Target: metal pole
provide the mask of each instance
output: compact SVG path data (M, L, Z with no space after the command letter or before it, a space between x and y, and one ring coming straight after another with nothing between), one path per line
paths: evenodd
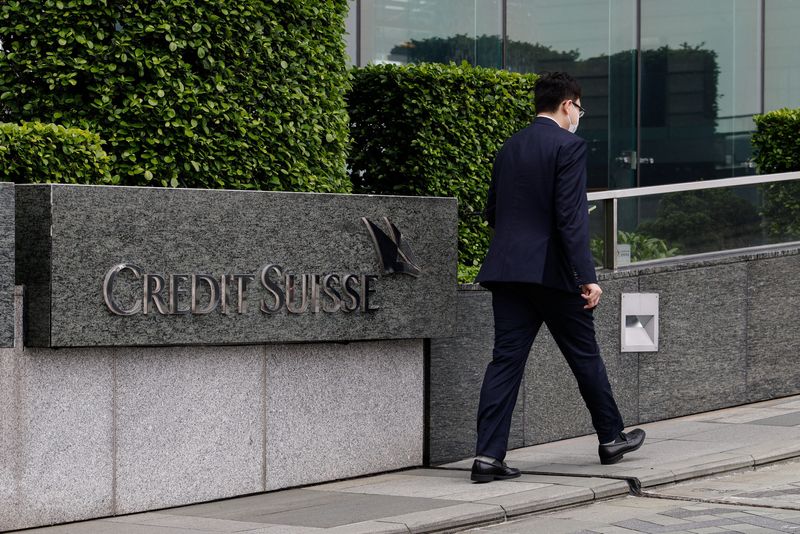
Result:
M761 114L765 113L765 85L766 77L765 72L766 50L766 38L765 34L766 30L766 13L765 0L762 0L760 4L760 84L760 112Z
M616 253L617 247L617 214L618 202L616 198L612 198L603 200L605 221L604 242L603 267L608 269L615 270L617 266L617 257Z
M362 21L362 0L356 0L356 59L355 57L357 67L362 67Z
M507 15L508 9L507 4L507 0L502 0L501 7L501 69L507 69L507 42L508 38L507 29Z

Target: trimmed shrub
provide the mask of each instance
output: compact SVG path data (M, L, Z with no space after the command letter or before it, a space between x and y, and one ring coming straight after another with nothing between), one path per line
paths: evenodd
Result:
M105 0L44 0L37 2L10 0L0 5L0 105L6 121L38 120L85 128L102 135L122 184L348 192L350 188L344 168L348 133L344 97L348 84L343 37L347 0L158 0L150 2L109 2Z
M751 136L755 153L754 160L760 172L765 174L796 171L800 170L800 109L782 109L754 117L757 131ZM764 197L763 214L766 220L767 230L772 237L800 239L800 182L770 184L763 187Z
M98 135L78 128L67 128L58 125L35 122L18 124L0 123L0 167L4 170L0 181L11 181L17 183L61 183L84 184L114 184L109 171L109 158L101 146L102 142Z
M479 272L481 265L466 265L459 263L457 271L457 279L460 284L470 284L474 282Z
M490 182L493 159L504 141L513 133L529 124L534 117L533 88L537 76L464 65L421 64L400 66L392 65L376 65L354 70L353 87L348 98L353 143L349 163L354 191L364 193L453 196L459 201L459 262L466 266L479 265L488 247L489 231L482 215Z

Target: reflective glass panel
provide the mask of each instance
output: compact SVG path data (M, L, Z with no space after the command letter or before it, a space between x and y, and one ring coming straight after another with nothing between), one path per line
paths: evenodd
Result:
M604 263L604 242L605 220L605 206L603 201L594 201L589 203L590 250L596 267L602 267Z
M474 65L498 68L502 67L502 15L501 0L366 0L361 3L362 30L361 41L361 57L363 63L374 63L457 62L466 61Z
M345 23L345 32L346 53L348 57L347 61L349 66L357 65L357 0L348 0L349 11Z
M796 108L800 106L800 3L796 0L768 0L765 5L765 112L784 107Z
M636 2L632 0L508 0L506 67L511 71L524 72L565 71L575 77L582 86L582 105L587 110L576 133L588 141L590 149L588 165L590 190L635 186L635 170L625 159L635 150L636 86Z
M753 174L749 139L753 128L752 115L760 111L760 38L760 4L758 0L641 0L641 103L640 186Z
M620 199L618 205L620 210L636 211L639 215L638 220L619 221L618 243L630 245L632 262L660 259L673 256L706 253L800 240L800 233L787 228L783 223L785 212L780 205L782 192L789 184L782 183L765 186L757 185L672 193L638 198Z

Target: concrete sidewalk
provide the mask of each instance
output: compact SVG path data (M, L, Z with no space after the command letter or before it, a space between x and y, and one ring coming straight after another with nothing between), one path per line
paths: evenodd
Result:
M417 469L173 509L24 531L30 533L63 534L117 533L136 534L232 532L254 534L330 532L351 533L397 533L451 531L500 522L523 515L570 505L589 504L599 499L638 493L644 489L713 474L751 467L800 456L800 396L642 425L649 435L644 446L615 465L601 466L597 457L594 435L510 451L506 461L526 474L511 481L476 484L469 482L470 459L434 469Z

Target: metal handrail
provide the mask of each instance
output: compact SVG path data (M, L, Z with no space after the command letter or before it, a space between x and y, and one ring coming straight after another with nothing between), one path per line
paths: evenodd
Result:
M617 264L616 252L617 248L618 222L618 199L633 198L661 194L752 185L759 185L787 181L800 180L800 172L782 173L700 181L634 188L593 192L586 194L589 202L602 201L604 206L605 223L604 236L604 248L603 267L609 269L617 269Z
M771 174L699 181L644 187L593 192L588 193L588 200L592 201L635 197L698 190L741 186L762 184L775 182L796 180L800 179L800 171L792 172Z

